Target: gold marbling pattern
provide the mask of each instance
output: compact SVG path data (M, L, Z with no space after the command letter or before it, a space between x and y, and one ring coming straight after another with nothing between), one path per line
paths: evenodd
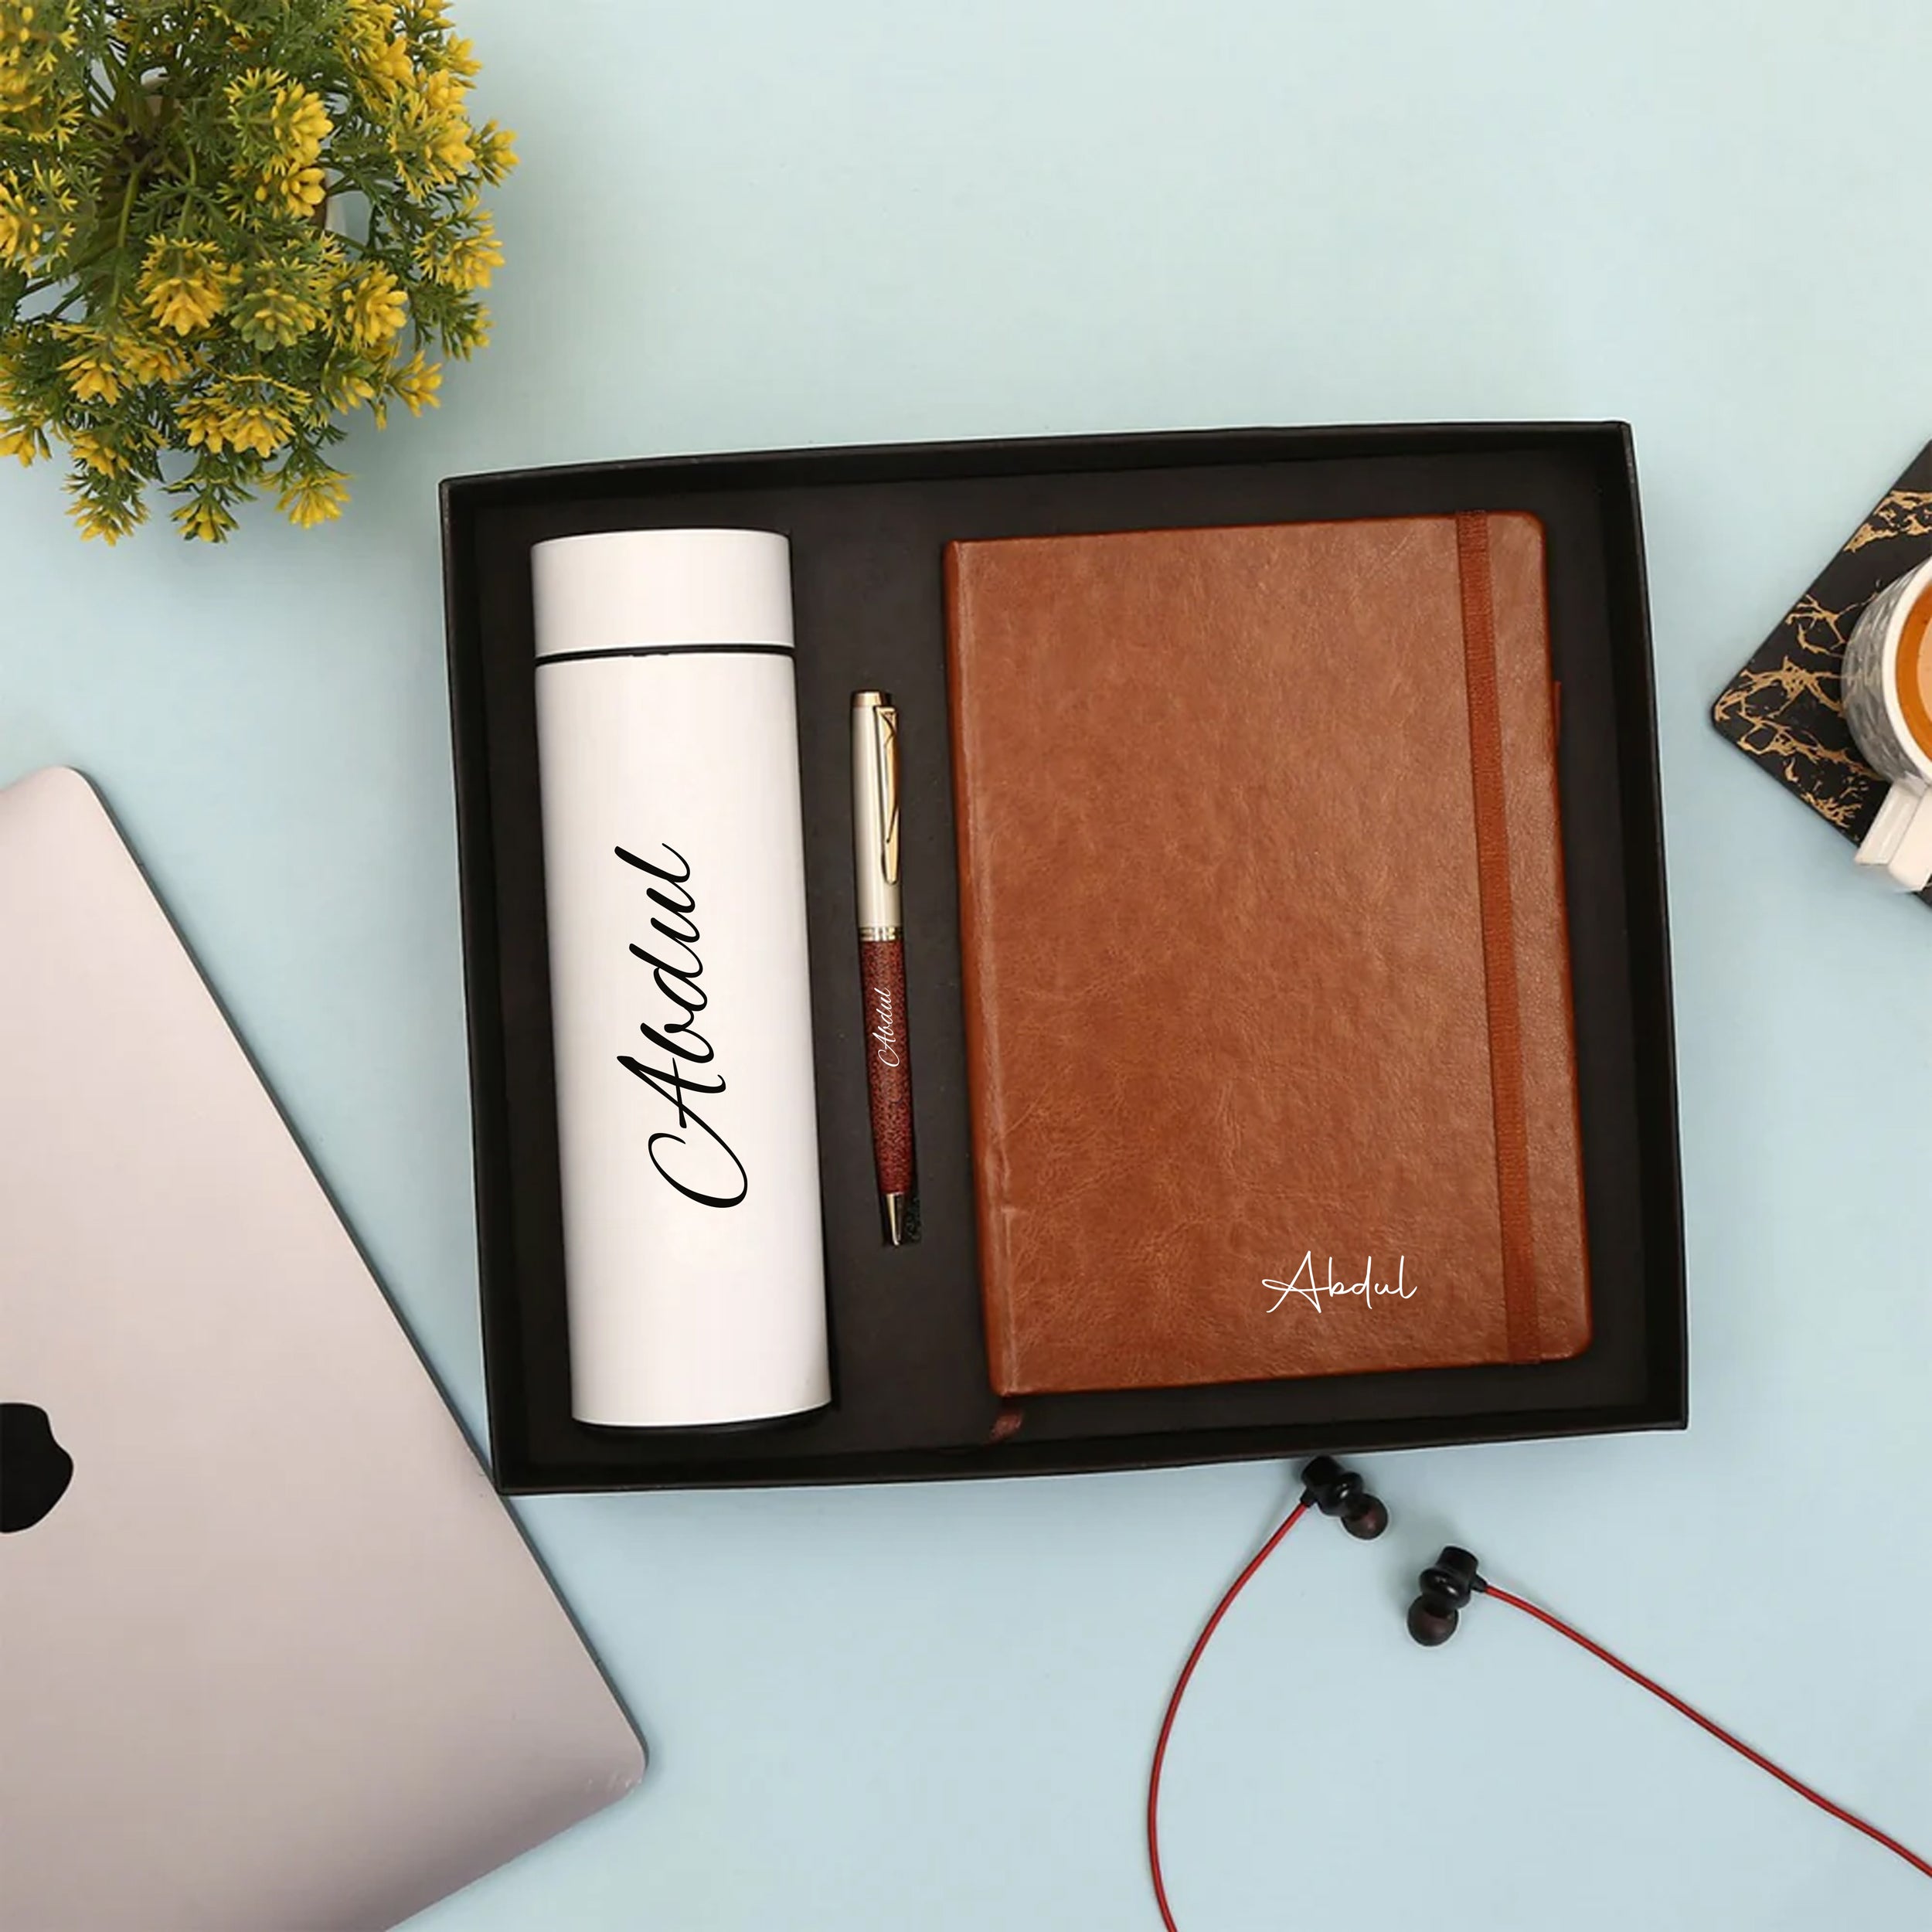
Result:
M1886 787L1859 753L1844 715L1840 675L1846 645L1862 610L1876 593L1932 553L1932 445L1928 445L1716 702L1713 716L1718 730L1848 837L1857 841L1869 827Z
M1932 490L1916 490L1900 487L1891 492L1845 547L1847 552L1858 551L1871 543L1896 537L1932 536Z

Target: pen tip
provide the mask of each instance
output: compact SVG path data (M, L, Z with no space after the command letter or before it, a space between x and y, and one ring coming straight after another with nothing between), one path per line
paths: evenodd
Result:
M894 1247L917 1243L920 1237L919 1207L917 1196L908 1193L892 1193L882 1196L882 1206L886 1240Z

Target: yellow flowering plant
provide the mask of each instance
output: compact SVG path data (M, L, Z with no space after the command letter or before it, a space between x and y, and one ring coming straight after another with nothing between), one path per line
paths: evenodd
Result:
M304 526L339 515L349 480L328 458L351 413L367 406L379 427L396 403L417 413L435 403L443 356L468 356L488 338L480 294L502 255L479 192L515 165L510 135L492 123L472 125L466 99L477 63L439 0L0 0L0 452L30 464L63 444L73 461L66 485L83 532L112 542L144 520L151 488L177 500L172 519L186 537L219 542L235 528L234 506L255 492L272 493L290 519Z

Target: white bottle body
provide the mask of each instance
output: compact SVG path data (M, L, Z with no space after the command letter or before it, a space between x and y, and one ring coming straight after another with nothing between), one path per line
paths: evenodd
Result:
M536 547L537 707L573 1414L587 1423L637 1428L718 1426L791 1416L825 1405L829 1389L795 703L784 539L756 532L665 532L560 540ZM786 592L781 621L770 554L777 545Z

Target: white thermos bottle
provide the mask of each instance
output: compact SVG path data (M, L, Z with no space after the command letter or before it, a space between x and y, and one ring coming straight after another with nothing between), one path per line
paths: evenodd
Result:
M825 1405L830 1396L811 1039L788 546L782 535L750 530L677 529L598 534L549 540L533 547L537 712L573 1414L593 1424L645 1428L727 1425L791 1416Z

